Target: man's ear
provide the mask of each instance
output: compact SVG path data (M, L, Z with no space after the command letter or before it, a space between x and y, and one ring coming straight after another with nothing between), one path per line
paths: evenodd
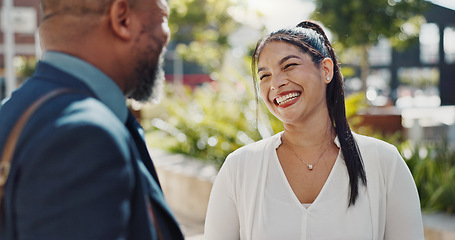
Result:
M324 78L324 80L326 84L330 83L333 77L333 71L334 65L333 67L333 62L330 58L326 58L322 60L321 65L322 74Z
M129 3L125 0L114 0L110 7L109 14L110 25L115 35L124 40L128 40L132 38L131 25L131 7Z

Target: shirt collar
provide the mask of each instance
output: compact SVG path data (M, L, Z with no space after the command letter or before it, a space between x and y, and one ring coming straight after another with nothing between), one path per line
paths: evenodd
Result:
M124 123L126 123L128 112L128 108L127 108L124 94L114 81L100 70L92 65L78 58L60 52L50 51L46 51L43 56L42 62L49 64L58 69L74 76L86 84L105 105Z
M282 143L281 139L283 134L284 134L284 131L282 131L274 135L274 138L278 139L275 142L275 148L278 148ZM341 148L341 146L339 140L338 135L336 135L334 141L335 145L339 148Z

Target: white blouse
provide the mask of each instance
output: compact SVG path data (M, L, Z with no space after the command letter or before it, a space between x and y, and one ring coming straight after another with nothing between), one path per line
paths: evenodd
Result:
M205 240L220 240L245 239L249 240L302 239L326 240L335 239L363 240L368 239L388 239L413 240L424 239L420 207L417 191L411 174L395 147L379 140L355 134L363 158L367 177L367 187L359 184L359 195L354 206L348 207L349 193L349 179L346 167L340 151L329 177L314 202L307 209L298 199L291 188L277 157L276 150L281 143L281 132L269 138L243 147L235 151L228 156L215 181L208 206L205 229ZM334 142L339 146L337 138Z

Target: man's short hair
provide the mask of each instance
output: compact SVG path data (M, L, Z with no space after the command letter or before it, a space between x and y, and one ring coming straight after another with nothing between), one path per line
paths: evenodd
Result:
M106 13L114 0L41 0L41 7L43 14L43 20L53 16L58 15L76 15L81 16L89 14L101 14ZM131 3L136 0L126 0Z

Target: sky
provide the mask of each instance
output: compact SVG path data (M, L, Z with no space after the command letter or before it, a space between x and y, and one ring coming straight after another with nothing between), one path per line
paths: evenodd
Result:
M266 26L266 32L294 26L304 20L308 20L309 16L315 8L313 0L248 0L246 4L237 8L230 8L229 13L237 20L245 25L235 33L230 36L230 41L235 49L237 45L243 47L248 44L254 43L265 34L259 30L262 26ZM256 12L261 12L262 17L258 16ZM238 56L244 53L238 52Z
M310 14L314 11L315 7L313 1L309 0L248 0L250 9L256 9L263 13L265 17L263 21L268 30L272 31L286 27L294 26L304 20L308 19Z
M248 6L252 9L256 9L262 12L265 16L263 22L270 31L285 27L293 26L302 21L303 20L307 20L309 16L315 7L313 0L248 0ZM451 8L455 10L455 0L428 0L430 1ZM258 20L251 19L250 23Z
M442 5L455 10L455 0L430 0L430 2L431 2Z

